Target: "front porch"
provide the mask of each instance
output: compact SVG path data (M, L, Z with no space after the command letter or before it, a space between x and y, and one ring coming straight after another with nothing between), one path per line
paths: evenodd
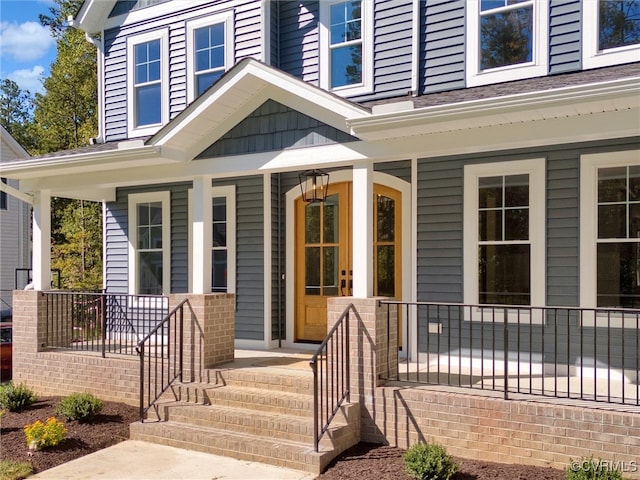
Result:
M530 356L514 363L512 356L500 357L500 343L479 353L465 352L463 342L439 353L435 347L414 357L406 351L415 339L404 339L401 355L393 355L397 350L396 307L378 299L334 298L329 303L328 324L340 324L341 337L324 351L319 385L326 388L320 402L320 420L336 419L332 422L314 420L315 381L309 363L312 353L295 349L234 350L232 334L222 342L225 320L233 317L233 308L224 310L228 295L189 296L193 303L183 318L199 327L184 329L186 350L180 378L173 382L145 414L145 421L131 425L132 438L318 472L338 453L358 441L387 443L405 448L418 441L439 441L454 455L505 462L518 462L564 468L572 458L594 454L611 461L634 461L640 448L640 410L637 400L637 381L624 380L625 395L615 396L612 382L603 382L611 398L590 398L589 388L562 390L563 379L577 380L575 369L568 376L556 360L554 369ZM104 399L139 405L142 378L145 388L171 364L170 342L155 341L152 348L157 367L140 367L140 358L130 350L114 353L47 346L45 292L21 291L14 294L17 307L14 319L16 354L15 381L25 381L40 394L60 395L89 390ZM444 345L459 336L447 337L445 326L425 327ZM528 387L529 379L542 379L555 388L539 392ZM214 353L231 344L231 357L215 359ZM314 450L315 427L327 432ZM622 371L628 377L632 366L626 363ZM417 318L401 313L400 318Z

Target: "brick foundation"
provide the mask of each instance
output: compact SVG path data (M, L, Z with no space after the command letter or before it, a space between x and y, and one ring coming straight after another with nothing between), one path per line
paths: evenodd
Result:
M349 304L353 303L362 321L351 322L352 393L351 401L360 401L361 417L361 440L376 443L387 443L404 449L419 441L435 441L443 444L451 455L507 463L518 463L566 469L573 459L592 455L623 466L625 477L640 479L640 412L625 411L623 406L591 404L587 406L573 406L552 401L506 400L487 392L477 395L467 390L422 386L385 386L381 379L393 374L397 364L386 365L386 352L397 352L397 336L390 332L395 332L394 317L389 331L387 324L386 310L377 307L377 299L329 298L328 321L333 324Z

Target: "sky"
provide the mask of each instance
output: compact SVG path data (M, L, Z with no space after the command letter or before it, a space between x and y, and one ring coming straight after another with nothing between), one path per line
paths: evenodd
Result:
M56 59L56 45L47 28L42 26L39 22L39 14L49 14L49 7L54 5L53 0L0 0L0 80L9 79L17 83L22 90L29 90L31 94L42 93L42 79L49 75L50 64Z

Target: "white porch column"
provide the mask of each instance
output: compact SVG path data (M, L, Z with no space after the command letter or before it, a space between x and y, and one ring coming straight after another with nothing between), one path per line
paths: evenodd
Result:
M34 195L33 212L33 251L32 262L33 284L35 290L49 290L51 287L51 192L48 190L42 190Z
M191 267L192 277L192 293L198 294L211 293L211 273L212 217L212 181L210 177L196 177L193 182L193 210L192 237L192 263Z
M358 298L367 298L373 296L373 161L364 161L353 166L353 184L352 237L353 285L352 296Z

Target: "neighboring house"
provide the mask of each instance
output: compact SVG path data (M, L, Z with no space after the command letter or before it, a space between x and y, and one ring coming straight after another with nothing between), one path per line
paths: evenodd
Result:
M236 294L236 346L246 347L303 346L326 335L326 299L332 296L387 296L404 300L542 306L639 307L640 299L640 0L623 2L631 10L622 28L614 29L621 1L417 1L413 0L285 1L146 1L86 0L73 21L98 47L100 134L91 147L2 163L2 176L21 180L21 190L34 195L34 282L37 290L49 284L49 212L51 195L105 202L105 289L110 292L149 294L227 292ZM301 198L300 174L313 168L330 172L326 202L306 203Z
M23 288L26 284L27 270L19 271L16 277L16 269L28 269L31 264L30 237L30 205L6 192L1 190L0 195L0 310L9 310L12 305L12 292L16 287ZM0 163L3 165L16 159L23 159L29 156L22 146L6 131L4 127L0 126ZM2 177L1 182L17 190L20 184L17 180L9 179Z

